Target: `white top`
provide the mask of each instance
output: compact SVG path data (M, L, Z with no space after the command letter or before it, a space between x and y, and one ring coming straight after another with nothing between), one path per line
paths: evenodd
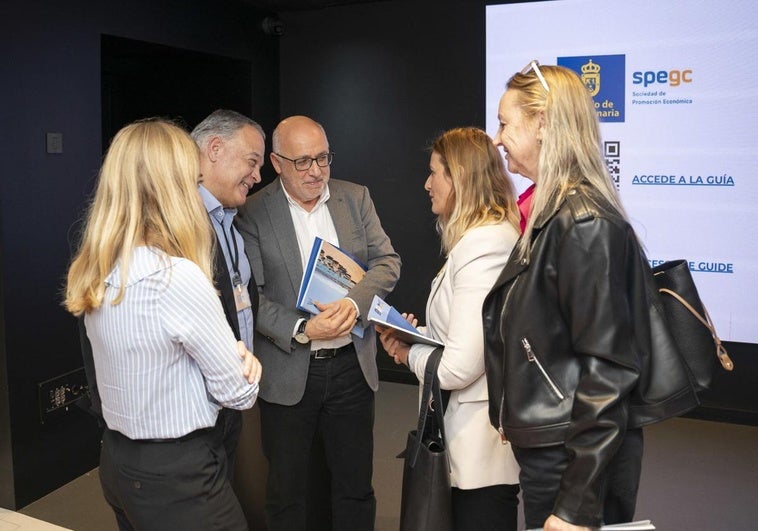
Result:
M220 406L236 409L250 408L258 395L258 383L248 384L242 373L242 366L233 333L227 322L215 289L196 264L188 260L169 256L156 248L138 247L133 251L124 297L118 305L111 305L120 287L120 264L106 278L106 291L102 306L85 316L85 324L92 347L103 415L108 427L133 439L176 438L201 428L214 426Z
M510 446L502 444L499 433L490 424L488 413L488 396L484 365L484 342L482 318L482 303L502 270L519 235L517 229L508 223L481 226L468 230L450 252L446 263L433 282L426 309L427 326L419 328L423 333L443 342L445 346L438 370L441 388L452 391L445 415L445 425L451 465L452 485L465 490L500 484L517 484L519 470ZM434 347L415 343L411 348L408 359L409 366L422 383L427 360Z

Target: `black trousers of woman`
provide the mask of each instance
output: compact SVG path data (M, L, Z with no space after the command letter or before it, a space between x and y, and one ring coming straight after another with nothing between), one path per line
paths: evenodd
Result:
M228 480L222 429L217 428L199 431L171 442L157 442L132 440L117 432L106 428L103 435L99 473L105 499L113 509L120 531L248 531L248 526L240 504Z
M561 477L570 459L564 445L558 445L540 448L521 448L514 446L513 451L521 468L520 483L523 493L525 522L527 529L540 528L553 511L554 504L560 488ZM605 471L605 483L603 513L602 518L605 524L628 522L633 520L640 477L643 448L643 436L642 429L631 429L626 432L624 441Z
M455 488L452 489L452 502L454 525L454 531L517 531L517 518L519 485L496 485L487 487L467 490Z

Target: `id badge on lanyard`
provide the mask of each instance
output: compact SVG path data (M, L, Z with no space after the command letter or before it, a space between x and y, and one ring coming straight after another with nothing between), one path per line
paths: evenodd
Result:
M239 312L252 306L249 293L243 283L239 270L239 252L235 236L231 225L229 231L233 245L233 253L225 232L223 232L225 241L230 258L232 262L232 268L233 272L232 279L233 288L236 310Z
M239 273L235 272L233 276L233 287L236 309L238 312L251 307L252 306L248 291L242 283Z

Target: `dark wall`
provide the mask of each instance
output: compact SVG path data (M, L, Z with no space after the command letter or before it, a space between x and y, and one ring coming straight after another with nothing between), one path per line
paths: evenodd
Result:
M443 262L427 193L423 187L428 174L429 155L427 148L438 134L453 126L484 125L484 3L476 1L409 1L374 3L281 14L286 34L281 39L281 115L308 114L324 124L335 156L331 176L368 185L384 227L403 260L401 279L389 300L397 309L423 316L429 284ZM380 351L379 358L382 379L415 381L409 370L399 368Z
M452 126L485 125L485 2L481 0L416 0L371 3L281 14L286 34L281 39L281 115L308 114L325 124L335 156L332 175L368 185L385 229L403 260L402 276L394 293L388 299L397 309L423 315L430 282L442 263L427 196L422 186L429 170L427 147L436 134ZM690 415L711 420L758 424L758 401L753 390L758 386L758 346L751 344L727 343L736 368L732 373L716 369L712 388L701 396L703 405ZM414 382L409 370L395 366L381 350L378 357L382 379Z
M251 61L253 114L269 130L278 118L278 42L260 31L261 14L240 0L122 1L82 0L73 3L48 0L29 0L22 2L2 2L0 9L0 131L0 151L3 161L0 171L0 241L2 245L2 296L0 314L5 316L0 356L0 403L0 507L21 507L98 465L99 430L93 418L76 408L54 421L40 422L37 383L81 367L76 321L60 307L62 282L70 259L70 228L81 215L98 170L102 156L100 52L101 34L105 34ZM46 154L45 132L63 132L64 154Z

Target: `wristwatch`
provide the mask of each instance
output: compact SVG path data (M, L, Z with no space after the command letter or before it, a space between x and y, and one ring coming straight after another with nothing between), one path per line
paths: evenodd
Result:
M308 336L305 332L307 320L303 319L300 323L295 334L294 338L298 343L302 344L306 344L310 342L310 338Z

